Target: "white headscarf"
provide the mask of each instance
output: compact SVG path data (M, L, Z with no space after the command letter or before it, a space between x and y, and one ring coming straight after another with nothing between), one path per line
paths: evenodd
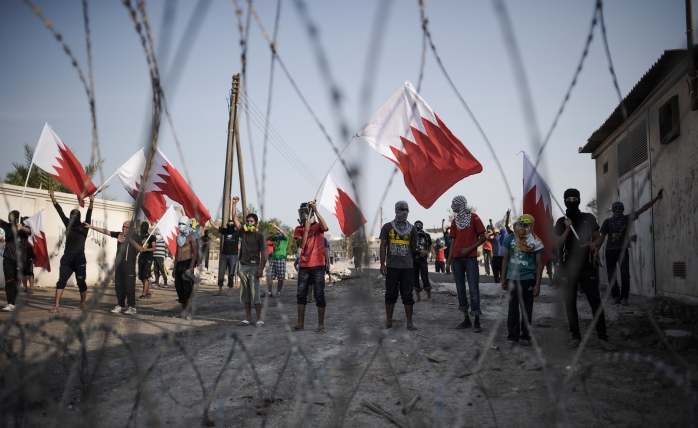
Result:
M191 220L187 216L183 216L179 218L178 223L185 223L186 226L178 226L179 232L177 236L177 242L178 246L182 246L185 244L187 237L191 231Z
M458 230L462 230L470 226L471 218L471 212L467 202L467 200L464 196L460 195L454 198L451 205L451 209L456 215L455 219Z

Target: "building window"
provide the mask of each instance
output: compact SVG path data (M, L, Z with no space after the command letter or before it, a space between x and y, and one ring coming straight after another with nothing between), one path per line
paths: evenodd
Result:
M608 171L608 162L605 162L603 166L603 172L605 175Z
M660 136L660 144L668 144L680 135L680 127L678 101L678 96L676 95L658 109Z
M648 160L648 145L646 121L642 120L627 133L617 144L618 176L619 178L625 175L644 163Z

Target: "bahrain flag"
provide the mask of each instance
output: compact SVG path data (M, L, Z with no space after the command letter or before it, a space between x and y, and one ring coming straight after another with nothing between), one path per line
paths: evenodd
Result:
M24 221L24 225L31 229L31 235L28 239L28 243L31 247L34 253L34 264L36 267L40 267L50 272L51 270L43 219L43 209L37 213L28 218Z
M468 176L481 172L482 166L461 142L452 133L416 91L408 80L373 116L357 134L368 142L370 146L397 165L403 174L405 184L418 203L425 208L430 208L439 197L459 181Z
M538 172L528 155L524 152L523 161L523 213L532 215L535 219L534 232L542 242L545 247L545 251L543 254L543 261L544 265L551 258L554 244L554 224L552 214L550 191L548 184Z
M354 202L351 198L339 185L332 175L328 174L320 202L320 204L337 217L343 234L348 237L361 228L361 226L367 222L358 206Z

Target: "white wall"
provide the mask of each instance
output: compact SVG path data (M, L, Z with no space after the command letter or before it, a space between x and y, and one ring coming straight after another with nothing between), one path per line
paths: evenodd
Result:
M21 206L21 216L30 216L44 208L44 224L51 264L51 272L34 267L35 285L41 287L54 287L58 279L59 262L65 247L64 236L65 228L51 202L48 191L28 188ZM116 251L116 240L91 230L85 245L85 253L87 261L87 275L86 279L88 286L99 283L113 264ZM130 220L133 212L132 204L95 199L92 215L92 225L115 231L120 231L124 221ZM4 184L0 184L0 217L6 221L10 210L19 210L23 187ZM55 196L67 217L71 209L78 208L76 195L56 192ZM80 209L84 221L88 205L86 201L85 208ZM75 278L73 274L67 285L75 285ZM0 276L0 285L4 286L4 276Z

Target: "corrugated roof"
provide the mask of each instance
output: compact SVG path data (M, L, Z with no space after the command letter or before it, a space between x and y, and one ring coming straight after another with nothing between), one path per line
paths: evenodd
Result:
M623 102L627 111L627 117L630 117L632 114L657 87L679 66L686 61L687 55L687 49L679 49L677 50L666 50L653 66L649 69L624 99ZM619 104L603 125L596 130L589 138L586 145L579 150L580 153L591 153L597 148L614 132L624 123L623 112L622 114L621 104Z

